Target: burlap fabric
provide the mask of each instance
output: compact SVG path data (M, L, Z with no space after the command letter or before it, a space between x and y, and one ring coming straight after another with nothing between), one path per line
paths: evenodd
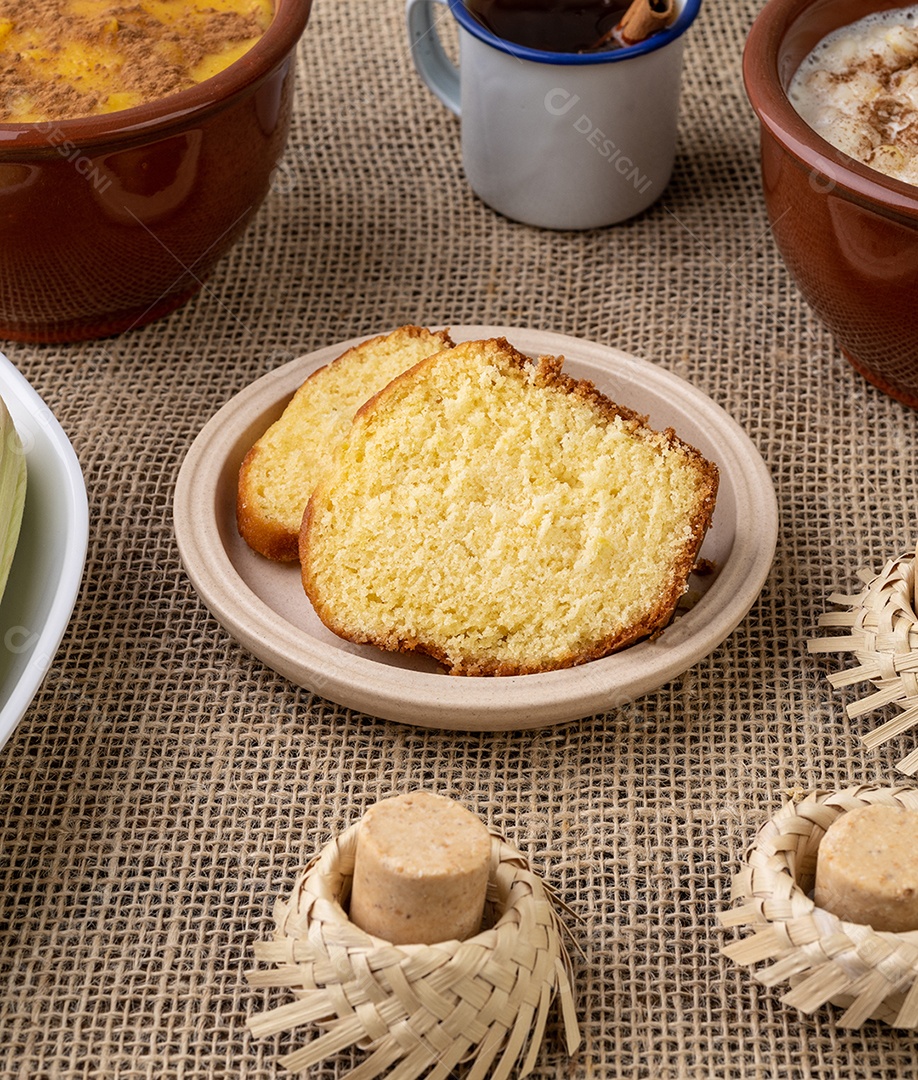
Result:
M846 718L853 690L834 690L825 678L843 659L806 654L829 591L856 588L855 572L909 548L917 536L913 482L918 415L876 391L853 372L796 292L770 239L759 188L756 125L741 85L741 46L759 3L709 0L689 38L677 174L660 202L636 221L599 232L550 234L506 221L478 202L463 184L457 122L419 83L408 56L400 0L317 0L301 51L299 98L288 156L254 225L193 302L162 322L112 340L71 347L2 346L56 412L84 468L92 514L84 584L67 634L33 705L0 757L4 810L0 833L0 1078L270 1078L290 1038L251 1039L245 1018L282 998L246 986L253 941L271 934L271 909L309 858L376 799L423 783L462 800L508 837L579 917L574 969L584 1044L569 1062L555 1017L534 1074L540 1077L766 1078L918 1076L918 1038L871 1022L856 1033L837 1028L830 1007L806 1018L719 953L735 935L717 924L745 848L790 791L896 781L894 765L912 745L860 746L876 717ZM528 325L610 343L680 374L712 396L744 426L772 469L782 517L776 560L759 602L723 646L662 690L604 715L536 732L468 735L409 728L348 712L289 684L230 641L189 585L179 562L171 522L171 497L182 456L211 413L255 378L304 351L406 322ZM361 1058L356 1050L311 1071L314 1077L340 1077Z

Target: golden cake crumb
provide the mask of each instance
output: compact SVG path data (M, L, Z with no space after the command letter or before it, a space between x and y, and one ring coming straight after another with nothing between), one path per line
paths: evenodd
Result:
M717 467L670 431L653 431L638 414L605 398L591 383L564 376L560 357L531 361L502 339L464 343L431 356L391 382L359 411L329 470L315 488L303 518L300 551L303 586L320 620L341 637L395 651L428 653L454 674L511 676L553 670L597 659L665 628L683 594L713 513L718 480Z

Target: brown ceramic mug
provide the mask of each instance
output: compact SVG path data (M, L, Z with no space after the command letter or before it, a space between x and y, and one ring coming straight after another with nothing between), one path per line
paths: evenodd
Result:
M881 390L913 407L918 407L918 189L860 164L826 142L805 123L788 100L787 89L802 60L824 36L871 13L904 6L891 0L769 0L752 26L744 51L743 68L747 94L760 122L762 182L767 211L777 245L803 296L834 336L853 366Z
M285 147L292 107L295 48L308 20L311 0L278 0L272 23L251 50L225 70L198 85L155 102L106 115L30 124L0 123L0 338L38 342L68 341L105 336L143 325L177 308L197 292L217 261L237 240L267 194L271 175Z

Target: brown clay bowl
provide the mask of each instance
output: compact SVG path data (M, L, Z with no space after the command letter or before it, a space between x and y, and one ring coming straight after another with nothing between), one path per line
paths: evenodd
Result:
M872 12L905 6L892 0L769 0L753 24L744 49L743 70L747 94L760 122L762 183L767 211L777 246L801 293L832 334L851 363L862 375L889 395L913 407L918 407L918 188L880 174L832 147L799 118L785 92L801 61L823 36Z
M72 341L109 335L143 325L174 310L196 293L214 266L240 236L267 194L271 175L283 151L290 125L296 45L306 26L312 0L277 0L274 20L254 48L228 68L197 86L142 106L101 116L27 124L0 124L0 338L36 342Z

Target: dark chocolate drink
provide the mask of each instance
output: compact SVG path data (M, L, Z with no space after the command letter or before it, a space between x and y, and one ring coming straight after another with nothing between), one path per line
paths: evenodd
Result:
M613 40L602 40L616 25L628 7L619 0L465 0L468 10L483 26L502 39L531 48L546 51L573 53L590 51L598 46L604 49L617 48Z

